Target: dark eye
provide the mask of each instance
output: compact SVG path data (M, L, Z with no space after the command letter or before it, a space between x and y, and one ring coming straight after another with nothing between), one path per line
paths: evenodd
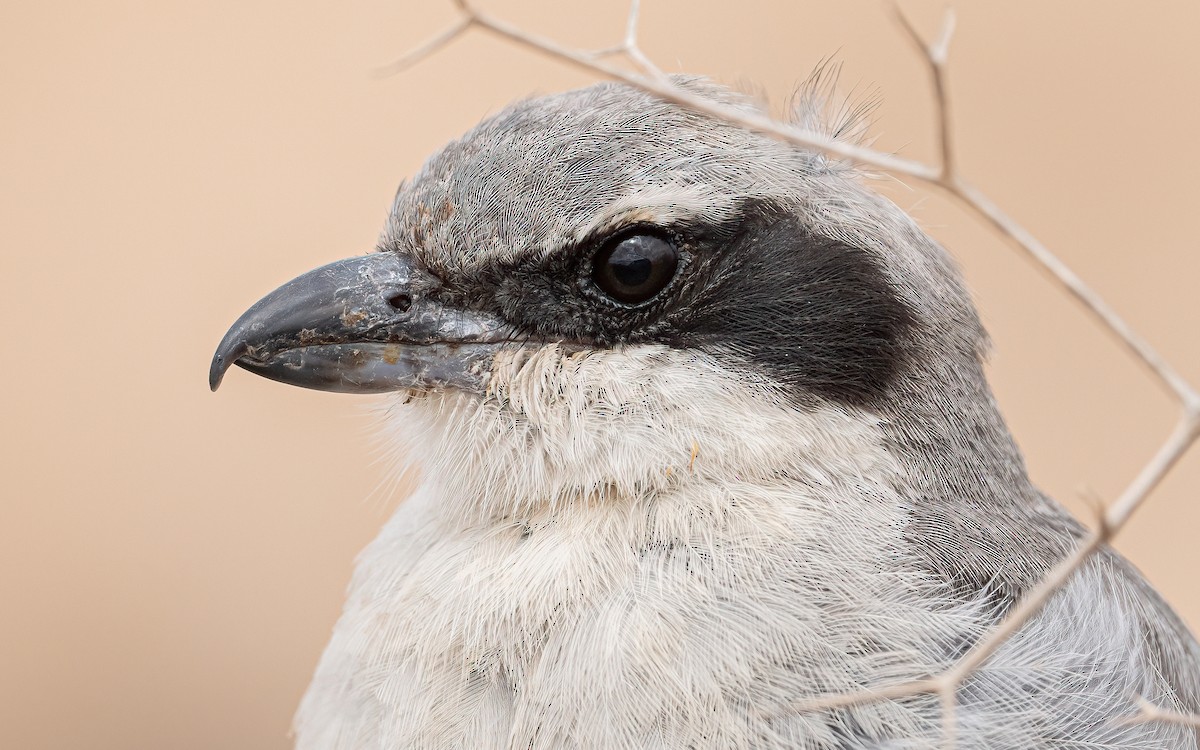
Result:
M617 301L633 304L644 302L650 299L668 285L675 273L678 261L678 252L672 243L658 236L646 234L638 234L625 237L603 248L595 257L593 275L594 281L601 290Z

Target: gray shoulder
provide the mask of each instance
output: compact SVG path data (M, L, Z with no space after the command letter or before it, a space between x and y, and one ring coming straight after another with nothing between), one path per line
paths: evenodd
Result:
M1137 700L1142 697L1167 710L1192 713L1200 709L1200 648L1185 626L1130 563L1107 548L1096 554L1046 603L1041 611L1008 641L964 685L960 698L965 718L980 729L981 735L1002 738L988 747L1169 748L1173 750L1193 750L1200 745L1200 730L1166 722L1131 723L1124 720L1138 714Z
M1140 650L1145 668L1153 673L1161 684L1163 701L1160 706L1192 713L1200 713L1200 646L1183 621L1131 563L1116 552L1106 550L1098 555L1097 563L1111 571L1114 598L1123 603L1135 621L1141 634ZM1148 700L1156 697L1147 695Z

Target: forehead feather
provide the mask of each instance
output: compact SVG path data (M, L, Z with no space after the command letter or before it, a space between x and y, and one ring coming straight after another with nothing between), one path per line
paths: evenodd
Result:
M397 199L389 225L389 241L413 252L432 266L450 269L467 267L484 258L495 259L548 251L587 235L611 223L629 220L668 222L689 217L719 222L745 197L792 196L817 169L815 156L770 139L680 108L624 86L603 84L571 92L518 103L484 122L431 158ZM681 79L679 83L704 96L737 108L754 109L748 99L720 86L695 79Z

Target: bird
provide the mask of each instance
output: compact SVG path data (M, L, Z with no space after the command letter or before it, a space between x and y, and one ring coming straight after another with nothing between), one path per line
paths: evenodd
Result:
M850 163L689 109L618 82L515 102L448 145L399 188L376 249L301 275L258 301L228 330L211 363L213 390L232 365L283 383L329 391L379 394L387 442L419 468L417 487L358 558L345 605L294 720L296 747L305 750L409 748L942 748L940 698L924 694L805 709L805 703L940 675L982 638L1085 536L1081 523L1034 485L984 376L989 341L954 259ZM1197 729L1168 722L1128 722L1140 698L1182 713L1200 707L1200 648L1186 627L1128 561L1104 546L956 690L955 748L1197 748ZM805 86L789 117L838 139L858 138L863 117ZM759 113L759 100L705 78L678 76L672 84L733 112Z

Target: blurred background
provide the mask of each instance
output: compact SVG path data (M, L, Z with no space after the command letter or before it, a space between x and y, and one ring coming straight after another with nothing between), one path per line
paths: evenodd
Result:
M0 246L5 290L0 301L11 347L2 373L4 479L0 512L0 745L13 748L190 749L287 748L289 720L339 610L354 556L403 498L362 398L302 391L234 371L218 396L205 385L210 355L227 326L260 294L318 264L371 249L397 185L438 147L515 98L588 84L588 76L476 32L406 73L380 81L371 72L455 20L450 2L361 0L349 3L108 1L0 4ZM967 175L1081 273L1194 383L1200 380L1196 234L1200 4L1193 2L1054 4L1024 1L960 4L949 75L962 168ZM939 196L886 178L878 183L959 258L995 341L991 380L1038 483L1079 512L1081 489L1112 499L1155 450L1176 419L1174 403L1090 319L980 224ZM777 103L825 57L843 60L842 88L881 95L876 146L916 158L933 159L931 99L924 69L882 5L873 1L645 0L642 46L664 68L761 86ZM1200 626L1199 450L1185 458L1117 543L1194 627ZM626 2L480 1L492 13L573 46L602 47L620 41ZM944 2L904 1L903 8L927 35L935 34Z

